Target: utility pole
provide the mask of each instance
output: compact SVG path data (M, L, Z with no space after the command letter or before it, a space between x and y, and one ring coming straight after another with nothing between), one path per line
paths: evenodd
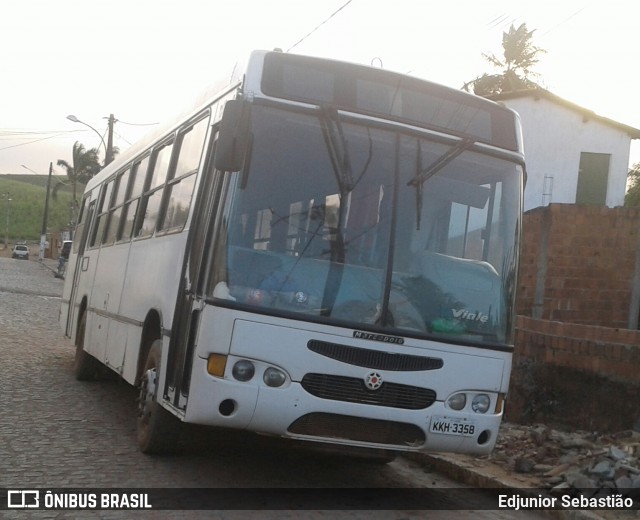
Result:
M107 146L105 154L105 166L112 162L114 158L113 149L113 132L115 121L114 115L110 114L108 121L108 135Z
M44 258L44 252L46 248L46 240L48 217L50 192L51 178L53 170L53 164L54 163L50 162L49 172L48 176L46 194L44 210L42 226L41 235L39 255L39 259L41 262Z
M9 233L9 215L10 207L9 205L11 201L10 194L9 192L4 192L6 193L1 194L5 200L6 217L5 230L5 236L4 249L8 249Z

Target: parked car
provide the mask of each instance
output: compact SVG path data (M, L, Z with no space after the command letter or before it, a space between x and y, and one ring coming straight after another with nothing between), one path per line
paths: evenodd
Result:
M28 260L29 258L29 250L28 246L20 244L14 246L12 253L12 258L17 259L23 259Z

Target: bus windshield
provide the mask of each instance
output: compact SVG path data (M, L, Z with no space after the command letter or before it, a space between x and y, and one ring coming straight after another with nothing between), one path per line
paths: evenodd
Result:
M269 106L252 105L251 149L243 171L234 176L227 192L223 233L219 233L221 255L217 255L210 295L219 302L256 312L334 324L382 334L447 339L454 342L503 344L512 341L514 291L522 175L520 164L473 150L473 142L456 138L435 140L431 135L349 118L329 107L312 112L290 111Z

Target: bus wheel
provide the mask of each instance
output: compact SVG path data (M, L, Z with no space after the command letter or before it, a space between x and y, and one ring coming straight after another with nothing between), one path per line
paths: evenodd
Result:
M137 434L137 441L140 451L146 454L154 454L171 453L175 448L180 428L180 420L165 409L157 402L158 389L157 385L160 369L162 341L157 339L152 345L148 355L140 381L140 391L138 401Z
M81 381L87 381L96 379L101 369L101 364L92 356L84 350L86 323L86 312L82 317L78 330L76 341L76 348L74 360L74 375L76 380Z

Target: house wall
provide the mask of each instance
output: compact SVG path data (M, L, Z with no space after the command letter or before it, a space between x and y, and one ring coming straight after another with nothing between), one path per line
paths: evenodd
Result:
M586 118L584 114L553 102L545 98L523 97L501 100L504 104L520 114L523 129L525 157L527 163L528 179L525 191L524 209L527 210L550 203L575 203L581 152L611 154L606 201L606 206L613 207L624 205L631 139L625 132L592 118ZM545 177L552 177L553 185L550 196L545 196Z

